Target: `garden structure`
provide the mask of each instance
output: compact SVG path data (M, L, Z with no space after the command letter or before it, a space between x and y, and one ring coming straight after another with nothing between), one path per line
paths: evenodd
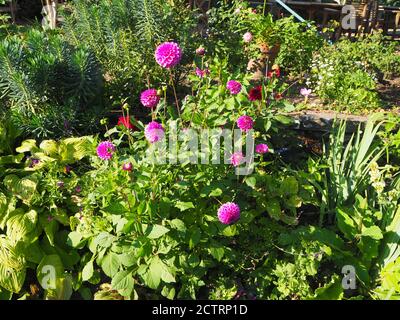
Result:
M400 296L400 90L399 3L394 0L383 2L368 0L362 3L289 1L105 0L31 1L1 1L0 56L0 300L143 300L166 299L255 300L398 300ZM345 5L354 5L350 15L342 12ZM341 22L350 18L351 29Z

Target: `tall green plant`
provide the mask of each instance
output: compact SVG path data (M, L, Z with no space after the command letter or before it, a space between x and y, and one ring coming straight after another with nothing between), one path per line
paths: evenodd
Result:
M311 172L310 181L318 190L321 196L320 219L320 224L322 224L326 214L331 214L335 212L337 207L345 204L354 202L356 194L362 194L369 187L369 176L370 164L379 160L384 150L380 148L374 141L382 122L376 123L380 116L376 115L370 117L363 129L360 124L355 133L351 135L350 139L346 144L346 133L347 123L344 121L336 122L330 135L328 147L324 147L324 155L321 162L315 167L316 163L312 160L309 161L309 168Z

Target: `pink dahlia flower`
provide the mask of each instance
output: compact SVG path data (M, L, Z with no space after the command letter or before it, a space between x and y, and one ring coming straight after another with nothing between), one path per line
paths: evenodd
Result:
M240 208L237 204L232 202L228 202L220 206L218 210L218 219L219 219L221 223L229 225L239 220L240 216Z
M242 152L236 152L232 154L230 160L232 165L235 167L239 166L243 161L244 160L244 156L243 156Z
M132 171L133 166L131 162L127 163L124 163L122 167L122 170L127 171Z
M269 147L265 144L259 144L257 145L256 145L255 149L256 153L263 154L267 153L269 151Z
M157 94L157 90L155 89L147 89L141 93L141 97L140 98L142 105L148 108L152 108L156 107L160 100L160 96Z
M229 80L227 83L226 87L230 92L230 93L235 95L239 93L240 93L242 86L240 82L233 80Z
M242 115L244 116L240 116L237 121L237 124L240 129L245 132L251 129L252 129L254 123L251 117L246 115Z
M146 139L151 143L154 143L160 140L164 137L164 129L161 124L155 121L151 121L145 128L145 131L144 131Z
M246 32L243 36L243 41L247 43L251 42L253 38L253 36L250 32Z
M111 159L116 149L114 145L110 142L108 141L104 141L99 144L97 148L97 154L99 158L103 160L107 160Z
M169 69L177 65L180 61L182 57L182 51L181 49L176 43L172 42L164 42L158 46L155 52L155 57L158 64L163 67Z

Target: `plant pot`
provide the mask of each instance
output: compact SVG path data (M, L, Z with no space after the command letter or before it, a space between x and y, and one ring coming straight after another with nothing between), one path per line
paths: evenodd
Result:
M266 68L268 62L268 69L270 69L279 53L280 49L280 44L276 44L270 47L267 43L261 43L259 46L260 54L259 58L254 59L250 59L248 63L247 70L253 73L252 79L256 81L261 79L265 74Z

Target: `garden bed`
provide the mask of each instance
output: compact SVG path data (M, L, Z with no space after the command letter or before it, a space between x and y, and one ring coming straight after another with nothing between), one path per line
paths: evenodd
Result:
M208 13L207 19L188 9L184 1L138 0L71 0L60 29L44 31L41 26L5 27L0 44L0 299L92 300L197 299L224 300L339 300L400 299L400 122L398 112L400 61L397 44L376 33L362 38L328 43L315 26L297 22L292 18L275 19L241 1L223 2ZM198 31L199 19L208 27Z

